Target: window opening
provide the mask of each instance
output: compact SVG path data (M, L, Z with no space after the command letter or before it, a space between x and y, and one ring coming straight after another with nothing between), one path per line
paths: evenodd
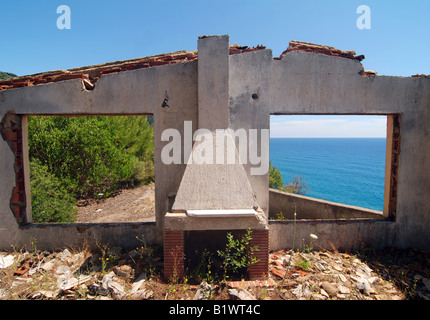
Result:
M335 203L375 211L375 217L395 217L398 156L400 143L400 115L392 115L271 115L270 164L270 187L275 189ZM271 210L270 215L272 219L288 216L286 212L280 212L276 213ZM271 204L271 209L275 206L278 212L281 208L277 205ZM306 214L302 211L301 215L307 218Z
M27 210L27 220L33 223L90 223L133 222L155 222L154 146L153 133L153 116L129 116L81 116L77 117L59 116L28 116L26 120L27 124L28 158L30 174L31 211Z

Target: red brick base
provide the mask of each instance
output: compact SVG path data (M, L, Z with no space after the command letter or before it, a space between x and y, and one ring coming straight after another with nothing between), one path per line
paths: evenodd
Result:
M164 231L164 280L179 279L184 277L184 232L180 231ZM248 275L251 280L263 279L267 279L268 275L269 245L269 230L253 230L251 235L252 239L250 243L251 246L255 246L259 249L253 253L253 257L257 258L258 262L250 266L248 270Z
M184 233L181 231L164 231L164 277L166 280L182 278L184 275Z
M250 266L248 270L248 274L251 280L262 279L266 279L268 276L269 249L269 230L253 230L251 235L252 239L250 243L251 247L255 246L259 249L253 253L253 257L257 258L258 262Z

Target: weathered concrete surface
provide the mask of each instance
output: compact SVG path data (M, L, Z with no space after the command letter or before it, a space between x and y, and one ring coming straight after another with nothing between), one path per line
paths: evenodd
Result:
M232 138L227 139L227 143L223 144L222 149L218 150L220 146L216 144L216 132L207 132L201 142L196 142L193 148L193 159L187 166L177 193L172 212L184 212L191 209L205 210L228 209L249 209L258 208L258 204L255 200L255 196L247 177L247 175L242 165L239 161L239 157ZM209 159L209 163L197 163L197 157L202 151L212 155ZM232 150L234 158L232 163L227 163L227 150ZM222 163L217 163L216 158L216 154L219 150L221 154ZM204 142L206 145L201 151L197 150ZM231 149L227 146L231 143Z
M0 119L10 109L21 115L96 115L123 114L154 115L154 152L155 174L157 181L155 188L155 202L157 224L143 224L139 227L135 225L120 224L94 225L84 227L85 232L76 231L82 228L78 225L61 226L54 224L41 226L36 224L26 229L18 226L9 207L12 188L15 184L12 152L5 141L0 138L0 161L1 165L0 198L0 247L8 249L10 244L21 245L29 244L32 239L37 239L39 246L61 246L82 244L85 239L92 239L91 234L96 234L113 244L127 245L132 237L145 235L145 241L161 243L164 215L168 210L169 196L176 193L185 168L185 164L164 165L161 159L161 150L167 142L161 141L161 133L166 128L172 128L184 132L184 121L191 121L195 131L197 123L197 62L190 62L146 69L142 69L106 75L99 80L93 91L85 91L80 80L71 80L30 87L9 90L0 92ZM169 107L161 107L167 93L169 100ZM124 236L128 232L129 236Z
M314 220L329 219L333 220L342 219L356 219L360 218L375 219L379 219L384 218L382 212L374 210L327 201L300 195L280 191L273 189L269 189L269 219L276 220L281 212L283 217L290 220L294 220L294 214L296 211L296 219L316 219Z
M267 161L267 167L269 160L269 141L263 141L262 136L261 129L269 129L270 125L270 98L267 92L271 85L269 82L269 72L272 61L271 50L262 50L258 52L252 52L239 55L230 56L230 102L229 106L230 112L230 128L235 131L243 129L248 132L253 129L258 129L258 136L255 142L248 139L249 144L248 153L253 148L257 150L257 154L262 156L262 162ZM249 160L243 165L248 176L248 179L256 196L256 201L262 209L268 215L269 203L269 196L268 192L269 178L268 167L266 173L257 175L251 174L251 170L260 166L252 164ZM251 145L257 142L257 146Z
M211 230L243 230L249 228L254 230L263 229L267 229L268 222L264 212L260 211L255 217L242 217L236 218L230 217L202 218L186 216L186 213L167 213L165 219L165 229L173 231Z
M368 224L356 222L349 225L352 229L359 225L363 233L365 228L380 228L380 232L371 232L373 240L381 244L409 247L429 248L430 224L430 200L428 196L430 188L430 135L428 127L430 120L430 79L422 77L411 78L380 76L365 77L360 74L364 69L360 62L354 60L311 53L299 52L289 52L280 60L273 60L267 50L230 56L230 115L232 126L236 128L247 124L251 126L269 128L269 114L355 114L384 115L397 113L401 115L401 150L398 170L397 199L397 213L394 223L372 222ZM250 177L250 182L257 194L260 207L264 205L263 197L268 201L268 189L260 190L255 185L264 186L263 177ZM271 227L271 244L283 227L279 226L275 228ZM344 236L359 241L356 233L347 231ZM299 228L312 232L312 225L300 224ZM257 101L250 98L256 91L259 97ZM339 232L335 232L337 225L329 233L340 236ZM288 227L282 234L292 232Z
M382 212L358 207L335 203L313 198L270 189L269 193L270 197L269 228L271 234L270 243L271 251L293 246L297 249L302 249L311 245L317 250L322 249L330 250L334 249L351 251L361 249L365 247L382 248L393 245L395 240L392 234L395 229L395 222L383 216ZM279 221L277 216L281 211L284 218L289 220ZM317 235L318 240L311 240L310 233ZM296 211L296 217L293 216Z
M295 247L293 249L303 249L312 245L314 250L326 250L353 251L367 248L380 249L396 245L395 239L392 235L395 229L395 222L388 219L362 219L358 220L322 220L318 221L312 220L298 220L294 225L294 221L269 221L270 239L270 250L276 250ZM312 240L310 233L318 236L318 240Z
M229 38L226 36L204 36L199 38L198 43L199 56L198 71L199 76L198 81L199 124L199 128L204 128L209 130L222 129L228 128L229 124L229 112L228 108L229 94Z
M175 199L172 212L186 212L191 209L203 210L232 209L258 209L258 204L255 200L256 196L253 191L244 168L241 163L231 130L227 130L229 126L229 40L227 36L213 36L209 37L201 37L198 42L199 54L198 75L199 129L196 133L193 149ZM247 228L248 222L237 216L238 222L243 224L242 228ZM217 225L200 220L201 224L217 229Z

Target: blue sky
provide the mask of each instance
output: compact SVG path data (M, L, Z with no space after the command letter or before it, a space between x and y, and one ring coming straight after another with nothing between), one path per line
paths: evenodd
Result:
M117 1L75 0L15 0L0 2L0 27L2 31L0 57L0 70L22 75L60 69L65 69L107 62L141 57L180 50L196 50L198 36L208 34L229 34L231 43L253 46L261 44L273 50L273 56L279 56L288 46L290 39L329 45L344 50L353 50L367 57L362 62L366 70L375 70L381 75L409 76L415 74L430 74L430 62L427 55L430 50L430 0L391 1L361 0L292 1L218 0L148 1L126 0ZM57 29L57 7L61 5L68 5L71 10L71 29ZM356 22L360 15L356 12L358 5L367 5L371 11L371 29L357 29Z
M386 137L386 126L387 116L364 116L358 115L350 116L338 115L334 116L326 115L317 115L313 116L309 115L272 115L270 126L270 137L309 138L355 138L359 137L366 138L382 138Z

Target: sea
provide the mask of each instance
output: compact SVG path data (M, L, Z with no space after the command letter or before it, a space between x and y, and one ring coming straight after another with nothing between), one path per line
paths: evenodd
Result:
M270 160L273 165L280 170L284 183L291 182L296 177L302 177L302 182L306 183L307 189L306 196L344 204L382 211L384 200L385 162L386 138L270 138Z

